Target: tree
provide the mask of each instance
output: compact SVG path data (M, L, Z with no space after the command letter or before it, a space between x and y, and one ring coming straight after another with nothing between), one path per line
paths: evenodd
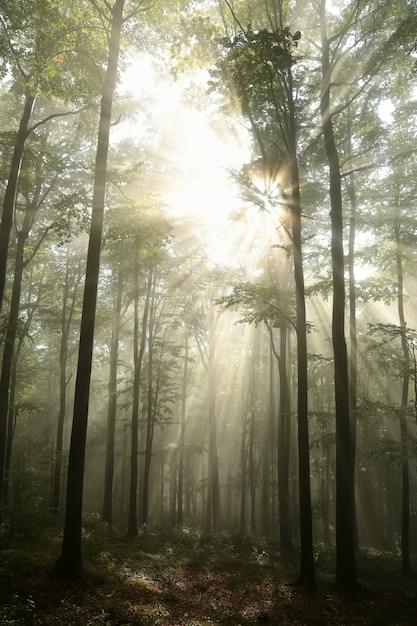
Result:
M6 279L8 250L20 174L26 141L31 134L54 118L79 112L62 110L62 101L81 105L94 99L97 94L97 65L100 61L96 39L86 27L88 23L83 7L68 13L56 0L34 0L16 3L11 0L3 0L0 21L0 53L4 61L2 74L11 79L13 86L23 97L23 108L13 145L10 167L3 203L3 210L0 225L0 307L1 311ZM59 109L43 118L38 119L30 126L37 98L57 98ZM95 55L97 61L91 62Z
M265 200L273 203L282 202L290 212L289 225L294 256L294 267L296 311L298 389L297 413L298 426L301 553L301 569L298 582L307 588L316 589L313 552L309 457L307 370L307 334L302 246L300 182L299 175L297 137L297 121L295 111L294 80L292 68L296 61L294 53L301 35L298 31L292 34L289 28L282 26L282 3L271 32L264 28L256 32L250 28L244 30L230 7L240 32L230 41L227 37L223 43L229 51L222 69L224 75L231 75L234 87L238 94L243 115L248 118L260 156L258 163L258 177L262 177L267 191ZM283 191L285 177L290 181L290 195Z
M169 281L169 274L174 268L172 261L166 253L169 240L169 225L155 215L154 219L155 239L151 247L149 261L153 267L153 275L149 309L147 363L145 441L143 469L141 523L148 523L151 483L151 464L154 453L155 428L158 424L162 427L170 424L172 411L168 406L175 403L179 394L175 391L178 384L170 374L178 369L177 361L179 350L170 338L170 333L178 327L178 319L172 307L172 301L178 285ZM173 492L172 522L175 526L175 504L177 491L175 486ZM176 466L179 461L179 454L176 454Z
M134 366L131 435L130 472L129 502L128 523L128 536L133 537L137 535L138 529L137 500L138 472L138 455L139 409L141 376L143 361L146 345L147 328L154 271L152 264L149 265L146 272L146 281L142 319L139 342L139 261L140 259L136 258L134 270L134 283L135 287L134 298Z
M208 352L207 361L208 383L208 408L209 430L208 455L208 474L207 497L207 511L206 524L208 529L218 530L220 526L220 491L219 478L218 455L216 404L217 368L216 358L217 342L216 334L217 328L218 318L215 313L214 305L210 301L208 315Z
M339 589L357 588L357 578L355 548L354 491L354 459L352 446L349 401L348 357L345 336L345 292L343 238L343 219L341 173L338 153L334 135L330 99L331 82L330 43L326 29L326 1L322 0L320 10L322 83L320 104L325 148L329 165L330 197L332 271L333 285L332 337L335 365L336 446L336 584Z
M408 327L406 307L407 280L413 273L414 267L412 251L415 245L416 225L414 216L410 208L415 202L416 197L415 178L415 161L413 157L413 139L409 136L416 123L416 112L414 103L407 104L404 100L408 86L399 86L393 94L403 104L393 116L392 122L388 124L390 131L384 149L387 172L382 186L378 191L385 206L383 223L380 215L373 215L375 237L383 237L378 244L378 257L380 269L388 273L387 278L396 291L391 296L396 299L398 324L371 325L371 336L377 332L382 338L378 347L383 351L383 343L400 344L400 357L391 356L390 363L396 367L401 383L398 393L399 401L393 405L399 424L399 460L398 465L401 469L401 554L403 575L412 575L410 560L411 523L410 454L410 445L411 441L409 420L410 410L410 381L415 379L415 361L413 350L416 332ZM393 404L396 400L389 394L389 399Z
M107 165L113 96L116 83L123 15L125 0L115 0L111 10L111 27L109 43L108 63L103 86L95 168L93 203L88 249L80 334L78 359L67 483L64 533L60 556L55 564L55 570L58 575L68 578L76 578L82 575L81 527L83 486L89 397L94 337L95 318L103 224Z
M398 314L401 333L401 342L404 364L404 371L402 379L401 406L399 415L400 425L401 457L402 483L402 513L401 546L402 566L403 574L408 575L412 574L410 562L410 478L408 450L407 413L409 392L410 372L410 357L409 348L406 335L406 322L404 310L404 294L403 255L401 247L401 218L399 214L399 207L397 206L397 213L395 217L394 230L396 249L397 283L397 296Z
M189 357L189 336L187 328L185 331L184 360L182 380L181 416L181 423L179 444L178 477L178 498L177 519L176 521L178 528L182 528L183 522L183 505L184 483L185 450L186 442L186 416L187 412L186 408L189 374L188 375Z
M67 411L67 389L71 375L67 374L69 350L70 348L70 333L76 305L79 288L83 275L83 267L80 259L74 268L73 266L71 255L67 254L65 260L64 278L63 283L62 306L60 324L59 359L59 406L56 437L54 469L53 470L53 481L51 501L51 508L55 513L59 513L61 498L62 471L63 455L64 433L65 418Z
M29 283L30 287L27 293L26 301L22 307L25 313L25 319L20 318L17 324L16 334L17 336L13 346L10 373L10 380L7 417L7 433L5 447L5 451L4 472L2 486L2 495L4 504L8 504L9 488L9 481L12 463L12 452L13 440L20 407L16 398L18 374L18 367L21 354L24 343L28 336L34 316L42 302L44 293L44 279L46 271L46 265L41 274L39 283L37 285L35 279L36 272L31 268ZM33 292L36 283L37 296L36 302L33 302Z
M104 521L111 525L113 517L113 489L114 467L115 441L116 421L117 399L117 377L120 334L122 317L122 299L124 283L122 270L119 263L117 275L116 292L114 299L114 314L110 345L109 395L108 400L107 429L105 470L104 483L103 512L102 516Z
M19 193L16 198L16 207L15 224L17 235L12 291L7 326L6 340L4 345L0 383L0 498L3 487L5 445L7 428L6 424L9 405L9 397L13 355L18 326L21 293L24 270L31 263L51 231L56 230L61 236L68 236L68 230L75 225L81 211L73 207L82 205L82 195L78 195L76 187L75 191L69 178L67 187L62 181L58 192L58 181L62 175L64 163L51 157L55 147L48 133L44 133L27 148L27 152L32 152L31 159L27 159L22 170ZM61 145L66 145L62 134L60 138ZM70 172L70 163L66 169Z
M321 78L320 111L326 157L329 169L333 309L332 314L332 339L335 363L336 449L336 584L338 588L347 590L358 588L355 551L356 539L355 514L355 414L351 414L350 408L355 409L356 395L355 383L356 379L355 366L356 353L355 323L351 318L351 368L352 378L349 382L348 355L345 334L345 289L343 235L343 201L342 178L346 174L351 177L347 189L353 211L356 203L356 193L352 185L355 162L348 146L346 161L342 164L340 156L340 133L343 126L340 122L337 130L337 114L345 112L348 120L345 132L350 133L350 122L353 106L361 97L372 101L372 81L385 70L385 66L393 51L391 30L397 28L398 16L392 9L391 2L382 5L347 3L338 16L332 15L332 35L327 34L331 15L324 0L320 3L319 20L320 24ZM350 303L352 316L356 314L353 303L354 291L350 283ZM353 230L356 219L351 219L351 245L353 245ZM352 251L351 247L350 273L352 274Z

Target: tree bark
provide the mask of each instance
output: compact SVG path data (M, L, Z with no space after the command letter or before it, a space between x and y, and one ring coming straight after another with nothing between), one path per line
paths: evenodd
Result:
M272 350L270 348L269 387L268 409L265 413L263 427L262 462L262 476L261 499L261 528L263 536L269 536L270 532L271 518L271 456L273 436L274 430L273 426L274 420L274 374Z
M251 387L251 403L249 425L248 457L249 471L250 506L250 529L252 534L256 535L256 471L255 448L255 421L256 415L254 407L255 400L253 396L254 392L253 381ZM250 376L253 377L253 371Z
M287 371L287 334L288 330L284 325L280 329L280 342L278 363L279 379L279 396L277 456L278 494L279 522L279 532L280 550L282 554L288 554L291 547L289 513L289 473L290 451L290 395Z
M3 353L1 374L0 379L0 505L3 504L6 454L7 442L7 428L9 405L9 399L10 383L12 371L12 365L16 339L19 315L23 272L26 264L24 258L24 247L33 222L33 215L36 208L36 200L34 199L31 205L25 211L22 227L17 236L17 244L15 258L15 265L10 307Z
M330 197L332 277L333 289L332 334L334 357L335 379L336 439L336 572L335 583L339 590L350 590L358 588L355 547L354 465L352 452L349 400L348 362L345 335L345 293L343 239L343 220L340 163L334 136L330 104L331 67L330 62L330 47L326 32L326 1L322 0L320 15L322 54L321 61L322 67L321 114L326 154L329 166L330 184Z
M13 221L13 217L18 183L23 156L25 143L29 133L29 123L35 103L35 97L28 92L25 97L25 102L16 138L11 164L9 175L4 198L2 217L0 225L0 312L2 309L2 305L6 279L7 263L10 235Z
M291 200L292 222L292 232L294 251L294 268L296 299L297 360L297 415L298 437L299 488L300 510L301 565L298 583L312 591L316 590L315 568L314 564L310 478L309 426L308 419L308 372L307 349L307 332L304 279L302 252L301 206L298 164L296 156L295 119L290 138L293 144L293 157L291 161L291 173L292 193ZM294 117L294 105L291 94L290 105L290 117Z
M176 524L178 528L182 528L183 522L183 503L184 481L184 467L185 445L186 423L186 404L187 396L188 374L188 355L189 351L188 338L188 332L186 329L185 338L184 359L181 406L181 425L179 445L178 479L178 497L177 520Z
M59 407L57 425L57 434L55 448L55 460L54 462L51 507L53 512L58 513L60 508L61 492L62 459L63 451L64 428L66 412L67 398L67 388L69 380L67 376L68 344L69 333L76 302L76 298L78 287L82 276L81 267L79 263L77 279L73 289L70 305L68 311L68 304L70 284L70 259L67 255L67 262L64 285L64 289L61 320L61 330L59 364Z
M17 381L17 371L21 350L30 328L34 313L40 302L40 291L39 289L37 303L28 310L25 323L23 327L19 329L18 337L13 354L11 372L9 392L9 400L7 432L5 462L3 492L4 503L7 503L8 497L13 440L18 414L18 409L15 404L15 396ZM31 290L29 290L27 301L29 309L31 302Z
M150 268L148 274L144 308L142 320L140 346L138 340L139 327L138 318L139 294L138 280L139 282L138 269L138 261L136 261L135 278L134 331L134 371L131 434L130 475L129 500L128 523L128 536L135 537L138 532L137 502L138 480L138 458L139 412L140 386L141 372L146 344L146 334L148 321L149 307L153 277L153 272Z
M240 534L243 535L246 529L246 511L247 489L247 459L248 455L247 450L247 444L246 440L247 436L247 415L249 403L248 398L242 411L241 426L241 434L240 457L241 468L240 471L241 476L240 485Z
M358 367L357 344L356 299L355 262L354 264L355 247L357 203L354 174L350 173L347 183L347 189L350 205L349 237L348 260L349 290L349 325L350 347L350 372L349 382L350 434L352 450L352 463L355 467L356 452L357 420L357 377ZM357 525L356 502L354 498L355 547L358 548L358 534ZM349 119L348 124L348 156L352 154L351 124Z
M123 274L119 267L117 282L113 324L110 349L109 395L108 402L106 450L104 485L103 510L103 521L111 525L113 516L112 506L113 494L114 464L115 443L116 421L117 397L117 383L118 361L121 320L121 312L123 288Z
M155 416L153 398L153 363L154 339L155 305L155 299L156 283L155 272L153 272L152 282L150 295L148 339L148 365L147 396L146 419L145 442L142 501L141 518L141 523L146 524L148 520L149 510L149 494L150 474L152 457L153 439L155 420ZM173 525L175 526L175 520Z
M209 333L210 351L208 365L209 428L208 479L207 506L207 529L219 530L220 520L220 493L218 463L216 406L215 400L216 396L216 326L214 318L214 307L210 303L209 322Z

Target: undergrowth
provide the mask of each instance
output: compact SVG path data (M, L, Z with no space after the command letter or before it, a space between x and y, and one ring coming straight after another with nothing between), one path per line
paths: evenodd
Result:
M358 568L367 591L350 598L340 596L333 589L334 551L323 546L316 546L315 557L319 590L317 594L307 594L291 584L298 574L298 555L297 550L285 558L280 556L277 541L225 531L212 533L193 528L172 531L143 527L135 539L127 538L124 528L106 526L97 516L90 515L83 517L83 552L85 571L82 580L70 584L52 577L52 566L59 553L62 536L62 520L48 513L28 516L26 527L23 519L11 529L5 522L0 527L0 626L46 625L85 626L104 624L115 626L140 625L199 626L205 624L247 626L262 623L278 624L335 625L405 626L414 623L417 606L415 581L402 579L398 555L361 550L358 554Z

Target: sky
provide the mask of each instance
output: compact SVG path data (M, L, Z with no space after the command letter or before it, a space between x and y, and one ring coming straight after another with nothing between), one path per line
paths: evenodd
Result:
M232 262L235 254L237 224L231 223L230 215L241 203L237 186L231 181L229 169L238 169L249 160L249 134L238 121L233 125L228 121L210 117L209 95L201 104L201 94L204 98L207 76L201 76L201 90L193 102L187 90L186 80L174 81L168 74L164 77L156 73L149 58L145 54L135 58L124 73L121 84L121 92L141 99L148 112L146 119L139 109L135 122L131 120L126 128L139 139L142 135L144 142L150 142L157 158L163 161L164 175L161 179L159 193L174 217L183 216L195 221L196 228L203 236L207 253L216 262L223 264ZM149 121L154 135L149 137Z

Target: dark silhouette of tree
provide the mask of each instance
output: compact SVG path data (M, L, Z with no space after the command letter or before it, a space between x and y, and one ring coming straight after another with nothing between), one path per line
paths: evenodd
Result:
M128 528L127 532L129 537L133 537L137 535L138 531L138 503L137 499L138 483L138 459L139 449L138 445L140 390L141 376L146 344L147 330L152 286L154 274L154 269L151 264L147 270L146 281L145 296L140 333L139 332L139 260L137 257L135 261L134 278L134 342L134 358L133 396L131 430L130 473L129 498L128 523Z
M208 383L208 405L209 431L208 454L208 474L207 497L207 507L206 524L208 529L218 530L220 526L220 487L219 483L217 418L216 411L217 362L216 361L217 354L216 327L217 329L218 318L215 314L214 305L210 301L208 315L208 356L207 361Z
M179 444L178 473L178 500L176 524L178 528L182 528L183 521L184 479L185 462L186 440L186 426L188 381L189 351L189 330L185 327L184 338L184 361L182 377L181 410L181 420Z
M107 418L106 456L105 465L103 507L103 512L102 516L104 521L111 525L113 517L113 490L114 468L115 440L116 424L117 402L117 379L119 347L121 324L122 294L123 296L124 278L120 264L117 269L116 293L114 300L114 316L110 344L109 392Z
M63 458L64 430L67 407L67 389L71 373L68 377L67 370L67 365L69 349L69 337L79 288L83 275L83 267L80 261L78 261L77 268L72 272L72 259L68 253L66 260L66 264L63 285L63 295L60 325L59 364L59 404L55 450L55 456L53 474L53 479L51 502L51 508L55 513L59 512L61 497L62 470Z
M68 578L80 577L82 572L81 525L85 454L90 384L93 350L95 319L103 224L107 166L113 97L116 81L125 0L115 0L111 13L111 29L109 43L108 63L103 86L96 155L92 214L90 229L79 344L78 363L75 390L74 407L68 470L64 532L61 553L55 564L55 571L58 575Z
M341 589L349 589L358 587L355 550L354 461L351 433L349 395L348 360L345 333L345 288L343 238L343 214L340 161L334 135L330 101L331 78L330 45L326 30L326 1L322 0L320 12L322 83L320 104L325 147L329 168L331 216L331 245L333 292L332 333L335 373L336 439L336 586Z

